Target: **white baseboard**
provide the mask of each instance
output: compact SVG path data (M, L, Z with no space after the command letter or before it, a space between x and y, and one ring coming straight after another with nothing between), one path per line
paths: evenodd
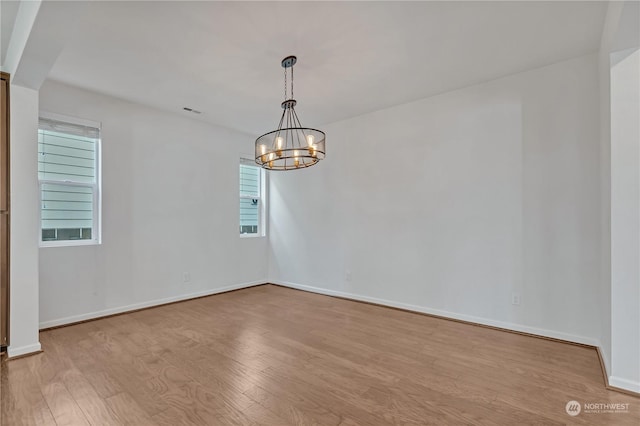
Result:
M7 349L8 353L8 357L9 359L20 356L27 355L32 353L36 353L41 351L41 346L40 343L19 347L15 347L10 345Z
M410 311L422 313L484 325L530 334L573 342L590 346L599 347L600 343L597 339L550 330L537 328L514 323L504 322L485 318L462 314L420 306L371 297L299 284L283 281L277 281L271 280L269 282L287 287L325 295L342 297L355 300L383 305Z
M153 300L134 304L110 308L98 311L51 320L45 321L39 323L39 329L44 329L83 321L136 310L144 308L152 307L174 302L187 300L216 294L249 287L265 284L267 281L255 281L253 282L243 283L220 288L212 289L194 293L174 296L166 298Z
M631 391L636 393L640 393L640 382L633 381L621 378L614 376L609 376L608 381L610 386Z
M609 374L610 368L610 364L607 355L600 345L598 345L598 351L599 355L602 359L603 367L604 371L603 372L607 378L607 382L611 376Z

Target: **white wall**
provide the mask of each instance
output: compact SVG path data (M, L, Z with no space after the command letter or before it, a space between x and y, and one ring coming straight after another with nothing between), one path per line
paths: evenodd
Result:
M640 133L640 124L638 120L640 116L640 50L635 48L611 54L611 77L611 305L611 339L612 351L610 384L640 392Z
M10 112L11 116L10 131L10 163L11 216L10 247L10 341L8 352L10 357L16 356L40 350L38 331L38 201L37 162L38 91L11 84L10 91Z
M600 209L598 56L590 55L325 126L328 140L328 158L318 166L289 174L271 174L270 280L326 293L339 294L597 345L602 333L600 308ZM520 306L511 305L513 292L522 297Z
M103 210L102 245L40 249L40 325L45 327L134 308L264 281L267 274L267 238L239 238L238 165L241 152L252 152L253 137L174 114L163 112L47 80L40 91L40 109L45 111L102 122ZM191 279L189 283L183 283L183 272L189 272Z

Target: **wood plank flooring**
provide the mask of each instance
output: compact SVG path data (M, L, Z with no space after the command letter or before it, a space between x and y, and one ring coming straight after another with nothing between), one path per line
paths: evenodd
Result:
M8 426L31 425L168 425L428 425L478 424L483 425L640 425L640 399L605 389L596 350L592 349L269 285L265 285L42 332L40 338L45 353L2 363L1 424ZM622 413L581 413L573 418L564 411L569 400L585 403L629 403L629 411Z

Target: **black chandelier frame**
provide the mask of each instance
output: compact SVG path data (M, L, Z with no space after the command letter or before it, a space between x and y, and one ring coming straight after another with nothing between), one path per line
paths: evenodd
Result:
M256 139L255 146L255 160L257 164L266 169L280 171L306 168L316 164L325 157L325 142L326 136L323 131L302 126L295 109L297 102L293 97L293 67L297 61L296 56L288 56L282 60L281 64L285 72L285 99L281 104L283 112L276 130L264 134ZM291 76L291 97L288 99L287 72L290 68Z

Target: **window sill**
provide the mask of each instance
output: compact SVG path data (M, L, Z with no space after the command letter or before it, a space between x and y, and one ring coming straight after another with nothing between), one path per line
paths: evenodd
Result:
M267 237L265 236L267 235L255 234L239 234L240 238L243 239L263 238Z
M94 240L66 240L62 241L45 241L47 242L39 241L39 248L62 247L87 246L94 246L101 245L101 242Z

